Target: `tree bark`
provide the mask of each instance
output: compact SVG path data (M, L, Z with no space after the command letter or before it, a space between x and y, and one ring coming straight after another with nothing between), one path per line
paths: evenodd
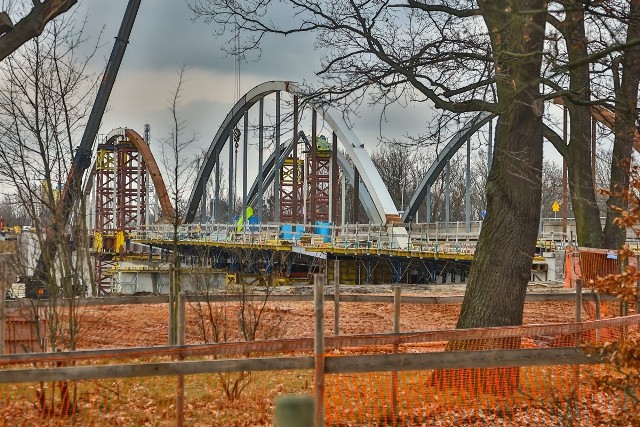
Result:
M611 193L607 201L607 215L604 233L604 248L619 249L626 241L626 229L615 224L615 220L620 216L616 208L625 209L629 206L620 193L629 189L629 169L638 114L637 102L640 77L640 46L636 45L623 50L621 84L616 89L614 140L611 167L610 189ZM631 0L627 33L627 42L640 37L640 0Z
M46 25L57 16L67 11L78 2L76 0L47 0L43 1L34 1L34 5L29 13L9 29L5 24L4 31L0 32L0 62L26 42L31 39L40 35L43 31Z
M580 246L591 247L601 247L603 241L602 228L599 209L597 203L591 163L591 115L588 103L591 97L589 62L584 60L588 57L587 46L587 39L585 33L585 18L583 6L575 4L567 10L565 20L562 27L567 46L569 64L581 64L570 67L569 72L570 81L569 86L571 94L567 107L570 115L570 139L566 157L568 168L568 181L576 224L577 241Z
M541 63L546 17L546 3L542 0L483 1L478 3L490 34L496 69L496 83L500 113L496 129L495 150L492 168L487 183L487 212L480 235L457 327L466 328L517 325L522 323L524 302L537 235L540 216L542 155L543 151L543 104L539 90Z
M567 149L568 182L576 225L577 242L579 246L597 248L602 247L603 240L602 225L600 221L600 213L597 203L591 163L591 116L587 106L569 104L568 107L571 120L570 127L570 143Z

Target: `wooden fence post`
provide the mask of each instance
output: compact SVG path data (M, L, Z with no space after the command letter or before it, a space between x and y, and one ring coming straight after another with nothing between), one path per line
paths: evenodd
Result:
M168 331L168 345L175 345L176 341L174 341L175 337L175 332L173 326L173 318L174 314L173 312L175 303L173 300L174 296L172 292L174 288L175 283L174 270L175 268L173 263L169 263L169 300L168 311L169 309L168 318L168 325L167 323Z
M185 302L186 300L184 291L178 294L177 309L177 318L178 322L177 339L177 345L181 346L185 345L185 339L186 317L186 311Z
M582 297L582 279L576 279L576 295L575 314L575 318L576 322L581 322Z
M5 335L6 313L6 293L8 285L7 280L7 275L6 258L0 255L0 355L5 355Z
M636 307L635 314L640 314L640 280L638 280L636 284ZM640 270L640 255L636 255L636 268L639 272Z
M622 256L618 253L618 273L621 274L626 272L629 261L627 256ZM628 315L629 307L627 302L620 301L620 310L619 314L621 317ZM626 329L623 328L623 340L626 335ZM629 249L625 244L624 249Z
M338 259L334 259L333 264L334 286L334 335L337 336L339 335L339 296L340 292L339 288L340 282L340 262Z
M314 347L315 370L314 375L314 399L315 403L314 412L314 427L324 427L324 359L324 283L326 279L326 275L316 274L314 276L314 330L315 334Z
M185 325L186 321L185 306L185 295L183 291L178 294L177 307L177 345L181 346L185 346ZM176 426L180 427L184 426L184 375L178 375L177 378L176 403ZM179 353L178 360L183 360L183 356Z
M400 318L401 296L401 286L394 286L394 306L393 329L394 334L400 334ZM391 373L391 378L392 410L392 414L393 418L392 425L396 427L396 421L398 417L398 400L397 396L398 386L398 375L396 370ZM394 354L398 353L399 347L396 341L393 345L393 352Z
M393 333L400 333L400 318L401 296L401 286L394 286L394 306L393 329Z

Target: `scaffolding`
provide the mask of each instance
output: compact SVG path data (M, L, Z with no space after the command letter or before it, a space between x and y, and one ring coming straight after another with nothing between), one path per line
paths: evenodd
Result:
M307 183L308 189L307 208L306 212L307 216L307 222L313 224L320 222L328 223L330 218L330 178L331 148L325 136L319 136L316 140L316 144L312 145L312 149L311 156L307 156Z
M127 249L126 244L129 233L146 225L147 195L147 168L143 156L122 132L107 138L106 142L98 145L95 167L96 199L96 216L94 237L95 265L95 279L98 295L105 295L111 291L113 279L110 273L120 257L126 254Z
M280 173L280 221L287 223L301 223L303 218L303 203L304 159L298 159L295 162L293 157L290 157L285 160Z

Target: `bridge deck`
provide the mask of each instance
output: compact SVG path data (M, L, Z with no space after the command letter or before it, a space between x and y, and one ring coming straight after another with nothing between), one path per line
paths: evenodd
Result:
M131 240L139 243L166 246L172 245L175 237L179 246L198 246L231 249L257 249L288 252L302 250L306 252L348 256L384 256L410 258L472 260L475 249L475 241L468 238L464 240L450 239L449 235L443 239L432 236L421 229L410 230L408 234L398 232L399 227L380 225L317 226L288 224L265 224L240 226L225 224L191 224L180 226L175 236L171 225L158 225L150 226L131 235Z

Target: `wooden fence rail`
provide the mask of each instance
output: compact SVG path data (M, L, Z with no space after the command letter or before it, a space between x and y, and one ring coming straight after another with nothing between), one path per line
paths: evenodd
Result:
M569 365L596 364L606 362L600 358L586 353L578 348L547 348L542 349L492 350L464 352L415 353L347 356L324 356L324 374L449 369ZM273 357L145 363L87 366L68 366L45 368L8 369L0 370L0 384L74 380L92 380L114 378L151 377L251 371L268 371L314 369L314 356L296 356L294 357Z
M80 307L140 304L168 304L168 296L158 295L152 295L134 296L118 296L87 298L76 298L73 304ZM264 294L212 294L206 295L188 294L184 296L186 302L235 302L246 301L262 301L266 298ZM402 295L402 304L461 304L463 299L463 295L445 296L426 296ZM564 292L562 293L545 293L527 294L525 303L545 302L573 302L577 299L575 292ZM394 295L339 294L339 302L370 303L394 303ZM22 307L34 305L45 306L51 305L58 306L68 306L70 302L67 298L54 301L40 300L9 300L5 303L8 308L15 307ZM313 295L291 295L269 294L268 300L274 302L313 302ZM589 291L582 291L582 301L617 301L616 297ZM335 301L335 293L326 293L324 301Z
M394 333L387 334L324 336L324 293L325 277L318 275L315 282L314 311L315 337L285 340L273 340L202 345L183 345L183 331L179 331L181 345L171 346L12 355L0 356L0 384L141 377L181 376L212 373L297 370L314 370L315 426L324 426L324 376L328 374L453 369L600 364L608 362L577 347L466 351L452 352L398 353L398 346L422 343L514 337L528 337L579 334L586 331L640 325L640 314L623 317L577 323L514 326L510 327L401 333L399 329L400 303L415 303L436 304L451 301L440 297L401 297L398 290L393 297L365 295L347 296L355 302L394 302ZM341 356L330 354L330 350L354 347L392 345L392 353ZM113 362L117 359L141 358L172 357L168 362L144 361L136 363L112 363L108 365L67 366L77 361ZM126 300L130 303L165 303L166 297L124 297L118 301ZM252 353L262 356L208 360L181 360L188 357L248 355ZM177 425L182 424L184 400L178 389L175 408ZM180 295L180 327L184 328L184 304L195 297ZM30 368L10 368L10 365L23 365L33 363L50 363L58 366ZM96 300L85 300L86 305L105 305L106 299L113 303L113 297ZM575 294L568 294L559 300L580 301ZM300 296L287 296L289 301L299 300ZM287 352L296 352L297 356L285 356ZM557 299L559 295L555 294L547 298Z

